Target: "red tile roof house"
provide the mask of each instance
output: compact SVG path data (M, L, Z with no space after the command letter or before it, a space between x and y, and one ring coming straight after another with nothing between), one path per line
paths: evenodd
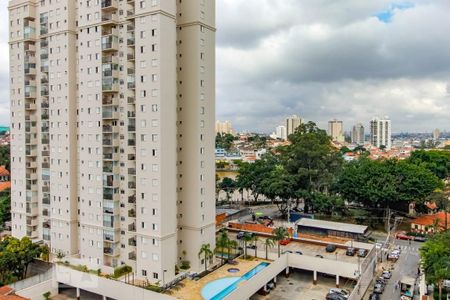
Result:
M27 298L15 295L13 289L7 286L4 286L0 287L0 300L27 300Z
M420 217L416 218L411 221L411 231L415 232L424 233L430 233L434 232L433 224L434 225L437 219L439 220L439 231L443 230L445 227L445 215L447 215L447 229L450 229L450 213L445 214L444 212L440 212L435 214L429 215L424 215Z
M10 173L4 166L0 166L0 182L5 182L10 180Z

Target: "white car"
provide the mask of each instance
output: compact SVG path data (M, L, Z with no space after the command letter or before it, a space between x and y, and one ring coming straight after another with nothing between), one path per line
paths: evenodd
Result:
M382 277L385 279L390 279L392 275L393 274L389 271L386 270L382 272Z

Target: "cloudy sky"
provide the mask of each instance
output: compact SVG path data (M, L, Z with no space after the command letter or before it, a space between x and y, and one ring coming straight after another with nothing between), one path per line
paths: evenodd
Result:
M288 115L296 114L308 120L314 120L325 128L327 120L335 118L342 119L347 129L357 122L367 124L370 117L388 115L393 121L393 131L430 131L435 128L450 130L450 6L449 0L411 0L407 1L363 0L217 0L217 119L230 120L238 130L270 132ZM0 0L0 124L9 122L7 31L7 0Z

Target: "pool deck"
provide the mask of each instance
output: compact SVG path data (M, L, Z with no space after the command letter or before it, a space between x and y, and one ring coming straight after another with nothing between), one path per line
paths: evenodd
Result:
M239 259L235 259L239 264L235 265L226 264L220 268L211 273L197 281L186 279L182 281L183 287L176 289L170 290L167 294L182 300L203 300L203 297L201 295L201 289L208 283L215 280L227 277L233 277L242 276L262 262L268 262L262 259L247 260ZM228 272L228 268L237 268L241 271L234 273Z

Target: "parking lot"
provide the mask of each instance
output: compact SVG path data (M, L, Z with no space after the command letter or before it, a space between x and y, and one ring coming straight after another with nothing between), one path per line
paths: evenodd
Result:
M337 249L333 253L329 253L325 251L325 246L306 242L291 241L287 246L281 246L281 251L291 251L294 253L299 250L303 255L314 256L321 255L324 259L337 260L343 262L357 263L361 263L365 259L359 257L355 254L354 256L346 256L346 249ZM261 236L257 243L258 250L262 250L265 248L264 243L265 238ZM228 232L231 239L236 239L236 232ZM275 246L271 248L270 247L269 252L273 253L277 253L277 247ZM238 241L243 245L242 244L242 240ZM251 250L249 253L252 254Z
M313 272L292 269L289 277L282 276L278 276L276 286L267 296L255 295L250 300L264 300L268 299L285 300L318 300L324 299L331 288L335 288L335 277L330 277L318 276L318 281L315 286L312 282ZM350 280L342 282L341 288L351 291L354 282Z

